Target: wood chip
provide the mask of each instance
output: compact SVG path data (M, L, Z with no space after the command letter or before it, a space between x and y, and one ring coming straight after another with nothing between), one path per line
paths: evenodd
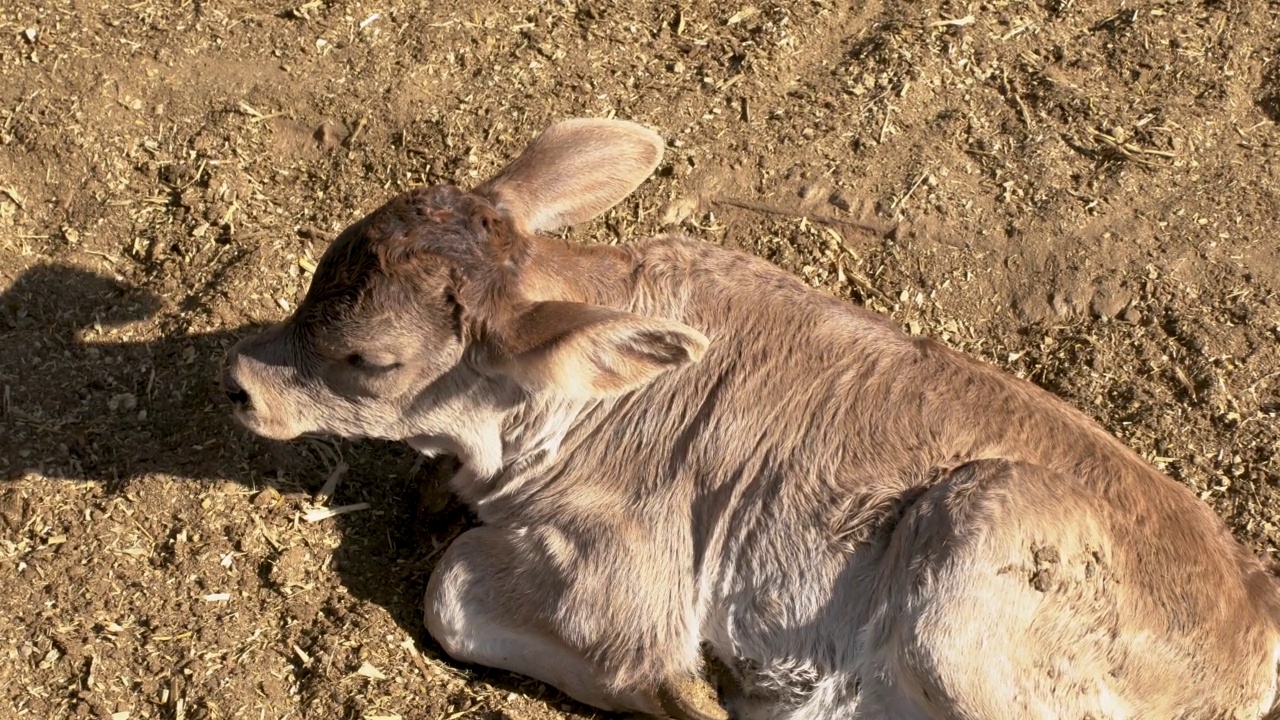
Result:
M953 19L946 19L929 23L930 28L931 27L954 26L961 27L969 25L975 22L975 18L971 13L961 18Z
M222 602L230 600L231 596L230 593L212 593L203 596L203 599L208 602Z
M366 502L362 502L349 505L333 507L314 507L307 510L302 518L308 522L318 522L339 515L358 511L370 508L370 504Z
M15 204L21 209L25 209L25 204L21 195L14 189L7 187L0 187L0 192L7 196Z
M425 661L417 650L413 638L408 638L399 645L406 650L415 664L419 669L425 681L429 684L434 683L434 675Z
M314 504L319 505L326 505L332 497L336 489L337 485L345 475L349 469L348 464L343 461L339 461L333 469L323 485L313 498Z
M357 670L355 674L372 679L383 680L387 679L385 674L384 674L368 662L364 662Z
M255 515L252 516L256 523L259 530L262 535L272 547L272 548L278 552L282 549L281 545L271 534L267 529L261 519Z

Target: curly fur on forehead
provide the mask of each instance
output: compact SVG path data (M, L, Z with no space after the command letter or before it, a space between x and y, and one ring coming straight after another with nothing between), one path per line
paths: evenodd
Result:
M344 230L320 259L306 304L327 314L331 309L348 308L360 299L380 276L412 280L443 271L451 274L458 285L486 288L495 285L495 275L522 262L525 244L487 199L448 185L416 188L400 195Z
M413 189L392 200L373 215L366 234L379 258L384 272L393 273L419 255L428 254L447 261L469 276L475 276L485 269L515 261L522 244L492 204L485 198L449 185Z

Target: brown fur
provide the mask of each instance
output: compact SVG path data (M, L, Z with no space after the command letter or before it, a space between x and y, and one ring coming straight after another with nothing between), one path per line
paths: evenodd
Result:
M599 708L706 717L685 689L698 672L701 643L734 670L739 688L729 702L740 717L963 718L1258 718L1275 704L1280 641L1280 596L1275 579L1189 490L1155 470L1085 416L1043 390L930 340L909 337L880 316L821 294L762 260L677 236L620 247L572 245L537 233L595 216L630 192L656 165L662 146L652 133L622 122L573 121L553 127L504 172L471 195L451 187L414 190L346 230L322 260L308 298L287 324L232 349L224 379L246 425L277 438L312 432L403 439L423 451L456 453L464 464L451 486L477 510L485 526L464 535L447 551L428 588L427 626L451 655L536 676Z

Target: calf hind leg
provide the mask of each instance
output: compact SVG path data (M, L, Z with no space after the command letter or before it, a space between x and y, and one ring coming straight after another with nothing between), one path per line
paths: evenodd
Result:
M973 462L957 470L914 502L893 532L876 584L878 609L865 634L872 666L859 717L964 718L978 720L1046 720L1069 717L1117 718L1131 715L1110 675L1117 640L1112 634L1120 611L1112 565L1110 532L1100 520L1096 496L1074 480L1035 466L993 460Z

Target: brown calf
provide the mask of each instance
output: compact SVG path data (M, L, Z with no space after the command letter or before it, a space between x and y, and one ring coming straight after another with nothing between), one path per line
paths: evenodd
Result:
M285 440L307 432L403 440L426 454L450 453L463 462L451 485L484 522L450 546L430 581L424 608L428 630L453 657L536 677L593 706L691 718L724 717L721 706L700 700L700 647L707 646L737 680L724 700L736 718L1259 719L1276 705L1280 644L1280 587L1191 491L1150 467L1092 421L1043 390L926 339L909 337L879 315L826 296L762 260L677 235L621 247L573 245L540 233L594 217L620 201L653 171L664 152L660 137L632 123L574 119L548 128L513 164L472 193L448 186L411 190L345 230L323 257L306 300L288 321L231 349L223 379L239 420L258 433Z

